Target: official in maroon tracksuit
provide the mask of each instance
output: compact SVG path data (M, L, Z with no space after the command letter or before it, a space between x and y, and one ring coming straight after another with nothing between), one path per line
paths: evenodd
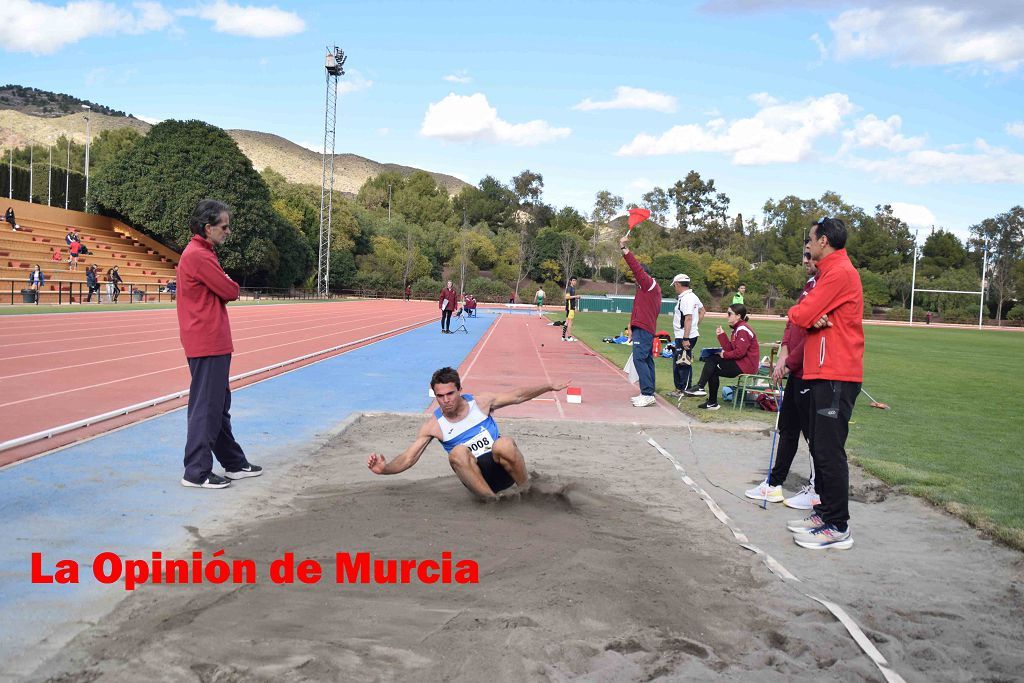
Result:
M862 324L863 296L861 281L846 252L847 229L842 220L826 217L815 223L811 230L807 250L819 265L815 288L789 311L789 319L794 325L808 330L803 356L803 375L810 399L809 426L810 448L814 462L817 487L821 501L814 509L815 514L788 525L798 545L809 549L850 548L854 542L848 526L849 473L845 446L850 418L863 381L864 336Z
M727 310L727 323L732 329L732 337L728 337L720 325L716 330L717 338L722 349L721 354L712 355L705 359L700 378L695 390L684 390L684 396L700 396L707 395L708 399L697 407L702 409L719 410L718 397L720 377L732 378L744 374L756 374L759 362L759 344L755 333L748 323L749 319L746 308L743 304L733 303Z
M177 297L176 308L181 339L191 375L188 409L188 430L185 448L183 486L206 488L225 488L231 480L259 476L263 469L248 462L231 429L229 374L233 346L226 302L238 299L241 288L222 270L214 250L230 236L230 209L225 203L204 198L196 207L188 223L193 236L183 252L177 270ZM214 454L225 469L225 478L212 472L212 462Z
M456 310L457 304L457 295L453 287L453 283L449 280L441 291L439 299L439 308L442 312L441 323L441 329L443 334L450 334L450 328L452 313Z
M769 476L768 485L773 487L782 485L786 480L799 445L800 434L809 435L809 414L810 410L809 393L803 380L803 352L808 331L787 321L781 344L780 354L773 373L776 384L788 375L778 423L778 446L774 465ZM802 301L815 286L817 270L809 251L803 253L803 264L807 269L809 277L797 301ZM812 468L811 478L812 486L815 480Z
M639 263L627 247L628 234L620 239L620 246L624 259L634 275L636 287L630 322L633 360L639 379L641 394L631 399L635 407L644 407L655 405L655 368L653 356L653 340L660 311L662 294L657 282L652 278L647 268Z

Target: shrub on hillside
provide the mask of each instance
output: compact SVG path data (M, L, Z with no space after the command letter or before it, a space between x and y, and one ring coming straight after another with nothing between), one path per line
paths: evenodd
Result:
M1024 321L1024 306L1020 305L1017 305L1009 311L1006 316L1006 319L1010 321Z
M412 285L412 294L418 298L435 298L439 297L443 286L441 282L429 277L424 277L415 281Z
M476 299L480 301L501 302L507 301L511 290L508 285L503 282L484 278L475 278L467 284L466 292L473 294Z

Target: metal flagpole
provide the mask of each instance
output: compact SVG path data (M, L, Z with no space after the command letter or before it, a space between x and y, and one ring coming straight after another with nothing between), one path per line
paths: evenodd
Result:
M49 154L48 165L48 186L47 205L50 206L51 204L52 186L52 145L48 145Z
M30 142L30 181L29 186L28 199L29 203L33 203L32 198L34 187L34 142Z

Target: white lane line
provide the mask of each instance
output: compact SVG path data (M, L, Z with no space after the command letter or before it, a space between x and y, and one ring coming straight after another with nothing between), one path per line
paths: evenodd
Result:
M800 579L793 574L771 556L749 541L746 536L703 488L688 476L685 470L675 457L648 436L646 441L670 461L680 475L681 480L702 499L720 522L727 526L741 546L761 556L765 564L771 572L785 581L800 583ZM905 683L904 679L892 669L887 661L843 608L838 605L797 589L801 594L819 603L829 610L845 628L864 653L871 659L888 683ZM692 429L688 428L692 450Z

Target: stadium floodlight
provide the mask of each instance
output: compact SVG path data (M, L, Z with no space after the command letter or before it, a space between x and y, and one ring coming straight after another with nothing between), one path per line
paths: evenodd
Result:
M90 128L90 118L91 106L84 104L80 105L86 112L85 116L86 128L85 161L85 190L84 211L88 213L89 187L90 145L91 141Z
M324 133L320 214L320 223L317 280L317 292L319 296L329 297L330 248L332 220L334 176L335 136L337 112L337 95L338 79L345 73L343 68L347 57L339 47L328 48L325 60L325 73L326 83Z

